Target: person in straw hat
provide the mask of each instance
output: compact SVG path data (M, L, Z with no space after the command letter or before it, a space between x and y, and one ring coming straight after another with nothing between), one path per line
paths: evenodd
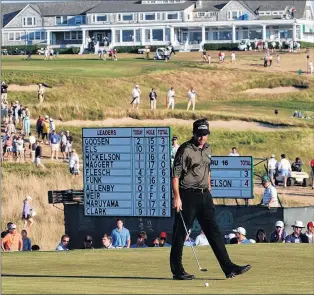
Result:
M285 239L285 243L309 243L309 241L308 237L304 234L302 233L302 229L305 228L303 222L301 221L294 221L296 222L292 225L291 225L293 229L294 230L292 234L287 236Z
M36 214L33 210L31 206L32 197L30 196L26 196L23 202L23 207L22 220L24 221L24 225L23 227L24 229L28 226L30 230L32 226L34 221L33 218Z

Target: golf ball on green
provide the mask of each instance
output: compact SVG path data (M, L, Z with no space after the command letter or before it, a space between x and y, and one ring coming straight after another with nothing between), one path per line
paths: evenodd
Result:
M209 285L206 281L205 286L206 287L210 286Z

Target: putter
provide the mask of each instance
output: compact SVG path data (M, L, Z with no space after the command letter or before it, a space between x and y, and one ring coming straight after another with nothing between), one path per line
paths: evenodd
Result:
M189 234L187 230L187 228L182 215L181 211L179 211L179 213L181 217L181 219L183 223L186 233L189 237L189 241L191 245L192 250L196 261L199 269L202 272L206 272L209 270L205 268L202 268L197 257L195 250L190 238Z

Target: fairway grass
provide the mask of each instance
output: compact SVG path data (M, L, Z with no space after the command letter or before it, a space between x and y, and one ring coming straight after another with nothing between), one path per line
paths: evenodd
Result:
M93 250L79 250L67 252L34 252L2 253L2 294L313 294L313 279L314 275L313 262L313 244L252 244L250 245L228 245L227 248L232 261L240 265L251 264L252 268L249 272L233 279L226 280L210 247L201 247L196 250L202 267L208 268L208 272L204 273L198 271L193 255L190 248L184 248L184 264L186 271L196 275L196 279L192 281L173 281L169 268L169 248ZM210 283L208 288L204 287L205 282Z

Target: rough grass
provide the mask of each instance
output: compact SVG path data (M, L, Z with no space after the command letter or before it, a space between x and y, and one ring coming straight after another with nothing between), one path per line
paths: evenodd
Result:
M207 247L198 247L196 251L202 266L208 268L208 272L198 272L194 258L189 247L184 248L183 260L186 271L196 274L196 279L192 281L173 281L169 268L169 249L163 248L108 250L80 250L60 253L52 252L37 252L3 253L2 258L2 290L4 294L104 294L108 293L123 294L260 294L313 294L313 249L311 244L253 244L249 245L228 245L227 249L233 262L242 265L250 263L253 268L245 274L231 280L226 280L211 249ZM209 284L208 288L204 287L205 281Z
M267 121L273 123L281 122L288 124L303 126L314 126L313 120L307 121L292 121L290 117L296 108L311 115L314 111L314 99L312 95L314 88L314 81L306 77L283 73L267 73L259 71L250 72L239 69L220 68L215 65L211 67L205 66L196 61L179 60L174 62L166 63L136 59L125 58L115 63L101 61L88 56L89 59L59 59L48 61L37 59L30 61L26 61L19 58L3 58L3 77L6 82L24 85L45 82L53 87L52 91L46 94L46 102L41 106L37 106L36 92L9 92L9 100L19 100L31 108L33 119L40 114L49 114L54 117L66 120L76 119L87 120L97 120L111 117L118 118L126 116L142 118L167 117L191 118L206 115L214 118L227 119L236 118L246 120ZM288 86L307 83L309 87L298 93L278 94L267 97L263 95L252 96L242 91L251 88L258 88ZM141 112L136 113L130 110L131 90L135 83L141 84L142 96ZM191 85L197 90L197 112L194 114L185 112L187 91ZM176 112L165 111L165 96L170 86L174 86L176 91ZM149 106L148 93L153 86L159 95L158 102L158 113L154 114L148 111ZM258 110L262 107L271 115L276 107L280 112L278 117L266 116ZM226 107L231 108L232 112L225 112Z

